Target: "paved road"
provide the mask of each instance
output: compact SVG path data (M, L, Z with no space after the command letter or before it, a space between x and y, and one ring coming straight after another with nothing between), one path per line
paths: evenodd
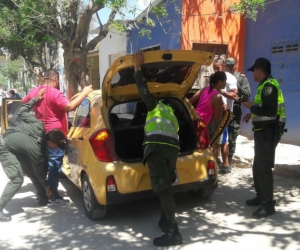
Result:
M95 221L91 221L85 216L81 200L81 192L66 179L62 179L59 188L71 201L69 205L57 206L42 208L38 207L34 195L34 189L27 177L22 188L6 208L12 215L12 221L8 223L0 223L0 249L38 249L45 250L52 249L75 250L84 249L88 250L101 249L107 250L116 249L146 249L158 249L152 245L152 239L160 234L157 221L160 214L158 198L153 198L112 206L106 219ZM273 216L260 220L252 219L251 214L254 209L245 206L245 199L254 197L254 191L252 187L251 168L233 168L233 173L229 175L220 177L219 187L210 199L199 201L190 197L188 193L175 194L177 206L177 216L184 239L184 245L180 247L174 247L168 249L228 249L232 250L243 249L271 250L275 249L294 250L300 249L300 234L299 230L300 214L300 193L294 192L297 196L291 197L290 190L295 186L299 187L299 180L275 176L275 187L277 203L277 213ZM0 192L6 180L1 167L0 174Z

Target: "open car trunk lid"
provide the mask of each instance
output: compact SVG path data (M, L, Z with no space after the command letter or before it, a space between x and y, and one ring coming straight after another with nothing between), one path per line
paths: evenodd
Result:
M200 67L203 65L210 65L214 58L214 53L191 50L159 50L155 51L144 52L144 63L141 68L143 74L147 81L149 90L155 97L164 96L176 96L182 99L194 83L198 75ZM115 101L128 101L139 97L138 89L133 84L135 85L133 59L133 55L128 55L119 58L114 62L108 70L102 85L102 97L105 102L109 98L111 98Z

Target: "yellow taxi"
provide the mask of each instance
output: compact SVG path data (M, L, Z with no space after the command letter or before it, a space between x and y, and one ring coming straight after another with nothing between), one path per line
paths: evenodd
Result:
M103 218L106 214L109 205L156 195L151 188L148 168L142 164L143 150L144 128L147 112L147 108L140 98L134 79L133 55L127 55L116 60L108 70L102 84L102 90L95 90L85 98L76 110L68 133L67 144L67 150L62 171L76 186L82 190L82 199L86 214L92 220ZM210 146L217 140L230 120L230 112L225 112L214 133L209 140L207 127L199 118L194 108L185 96L194 82L202 65L210 65L214 58L214 54L200 51L166 50L144 52L142 71L147 81L150 92L158 99L171 104L179 124L179 135L180 149L176 169L177 178L173 184L173 192L189 191L194 196L201 198L207 198L212 194L218 183L217 168L217 163ZM21 104L20 100L14 102L10 99L3 99L2 104L1 124L3 132L6 128L17 124L16 113Z
M104 217L110 204L114 204L155 195L151 188L148 168L142 165L144 130L147 108L140 98L134 79L133 55L127 55L116 60L108 70L102 84L102 90L93 91L81 104L76 111L68 134L67 153L62 171L74 184L82 190L82 198L86 214L92 220ZM167 51L153 51L144 53L144 63L142 70L147 81L150 92L159 100L163 100L172 103L179 125L180 150L177 162L177 178L173 185L173 192L190 191L197 197L209 197L217 186L217 164L214 156L210 148L210 144L206 126L200 121L196 111L185 96L193 84L202 65L210 65L215 57L212 53L197 51L171 50ZM229 114L226 112L212 138L214 141L221 134L225 125L229 119Z

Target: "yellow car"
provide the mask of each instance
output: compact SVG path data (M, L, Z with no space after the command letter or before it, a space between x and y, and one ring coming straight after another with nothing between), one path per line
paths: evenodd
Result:
M134 80L133 55L127 55L116 60L113 65L109 68L102 84L102 90L94 91L84 100L75 112L73 122L68 134L67 149L67 155L62 171L77 186L81 189L84 206L87 216L92 220L104 217L110 204L114 204L155 195L151 188L148 168L142 165L144 130L147 108L141 100ZM211 150L206 127L199 120L198 114L185 96L197 77L201 64L210 65L215 57L212 53L196 51L173 51L153 51L144 53L144 64L142 68L143 73L148 82L149 90L157 99L172 102L175 107L175 111L179 124L180 150L177 165L177 179L172 186L174 192L191 190L198 198L210 196L217 185L217 163ZM223 130L224 124L229 121L227 112L213 137L216 139Z
M140 98L134 79L133 55L127 55L116 60L108 70L102 85L102 90L93 91L81 104L74 113L72 125L69 129L67 141L67 150L62 169L63 173L78 187L82 190L83 203L87 216L92 220L104 217L110 204L114 204L156 195L151 188L148 168L142 165L144 130L147 108ZM144 64L141 68L147 81L150 92L159 100L171 103L180 126L179 130L180 150L177 162L177 178L173 184L173 192L189 191L198 198L208 198L217 186L217 163L210 147L219 137L230 118L230 112L226 112L215 132L209 141L207 127L199 118L194 108L185 96L193 84L202 65L210 65L215 57L212 53L197 51L169 50L171 51L150 51L144 53ZM16 123L15 116L17 108L22 103L9 104L11 100L3 100L2 105L3 110L1 123L3 130Z

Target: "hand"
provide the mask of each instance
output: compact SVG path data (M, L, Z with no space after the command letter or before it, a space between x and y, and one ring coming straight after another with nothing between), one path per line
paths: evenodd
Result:
M83 91L82 91L85 95L86 96L92 92L93 90L91 85L84 87Z
M225 112L228 108L227 104L223 104L222 108L222 112Z
M249 99L245 102L242 102L242 103L246 108L250 109L252 105L252 103Z
M138 51L140 52L136 52L133 57L133 59L134 67L135 71L141 70L141 66L144 62L144 56L142 51Z
M51 189L49 188L51 187L47 187L45 188L46 194L46 195L49 199L50 198L53 196L53 193Z
M248 123L248 122L251 118L251 113L247 113L242 119L242 121Z
M44 93L46 92L46 88L41 88L43 89L40 89L36 97L39 101L40 100L44 98Z

